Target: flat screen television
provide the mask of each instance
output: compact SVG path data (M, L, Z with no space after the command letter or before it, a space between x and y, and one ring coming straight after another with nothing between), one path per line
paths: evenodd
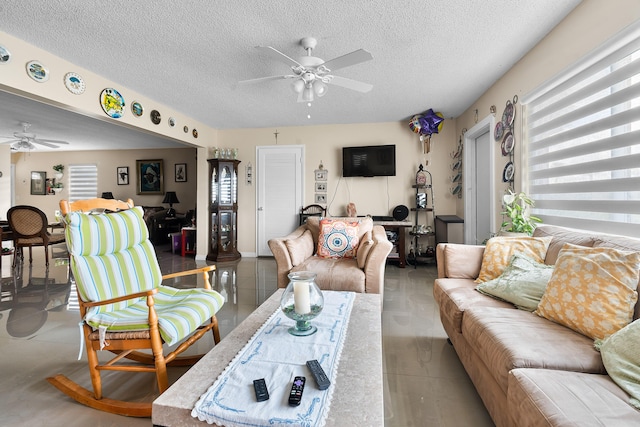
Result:
M396 176L395 145L379 145L377 146L369 146L343 147L343 177L363 177L386 176Z

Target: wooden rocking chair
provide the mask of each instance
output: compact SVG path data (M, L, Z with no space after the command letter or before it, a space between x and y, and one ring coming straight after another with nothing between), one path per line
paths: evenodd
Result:
M71 270L76 283L93 393L60 374L46 380L75 400L92 408L127 416L150 417L152 403L132 402L103 398L100 374L103 370L130 372L155 372L160 394L168 388L167 366L186 366L194 364L202 355L177 357L211 329L216 344L221 340L215 313L224 305L224 298L210 287L209 274L216 266L211 266L162 276L143 216L142 207L134 207L131 199L126 202L115 200L94 199L70 203L62 199L60 206L66 222L65 236L70 256ZM202 274L205 289L178 289L161 285L162 280L192 274ZM98 362L99 350L111 351L117 355L106 363ZM97 208L115 212L97 215L77 212L93 210ZM165 343L170 346L180 343L174 350L165 355L162 348ZM119 364L125 358L138 363Z

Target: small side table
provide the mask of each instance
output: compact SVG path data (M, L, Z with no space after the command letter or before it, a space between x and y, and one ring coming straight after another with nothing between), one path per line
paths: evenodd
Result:
M181 230L181 256L191 255L192 254L196 254L196 227L183 227Z

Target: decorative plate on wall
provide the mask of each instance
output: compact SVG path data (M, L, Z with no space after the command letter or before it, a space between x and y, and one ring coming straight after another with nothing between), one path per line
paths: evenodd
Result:
M497 121L494 131L494 135L495 141L499 141L502 137L504 133L504 127L502 121L498 122Z
M513 162L509 161L506 165L503 172L503 182L509 182L513 180L515 169Z
M116 89L110 88L105 88L100 95L100 103L104 112L109 116L113 118L119 118L123 116L124 112L125 102L124 98Z
M161 116L160 112L156 110L152 110L150 114L151 121L155 124L158 125L161 121Z
M31 61L26 64L26 70L28 75L34 80L38 82L46 82L49 78L49 72L47 68L42 64L38 61Z
M74 94L79 95L85 92L86 85L82 77L78 73L70 72L64 75L64 82L65 86L70 92Z
M171 116L168 120L168 123L170 127L174 127L176 123L176 119L172 117Z
M184 125L186 126L183 126L183 129L184 133L188 133L189 129L188 126Z
M5 64L11 61L11 55L10 53L4 46L0 45L0 64Z
M515 144L515 140L512 133L508 131L504 138L501 145L502 155L504 156L508 156L513 150Z
M131 105L131 109L134 116L139 117L143 115L144 109L140 102L134 101Z
M198 133L197 129L193 129L192 132L194 138L198 138Z
M515 108L512 102L507 100L505 109L503 113L502 120L503 126L506 128L511 128L515 117Z

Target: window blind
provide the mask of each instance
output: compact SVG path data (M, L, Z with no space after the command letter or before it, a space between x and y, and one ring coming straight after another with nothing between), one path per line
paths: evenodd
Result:
M526 171L526 189L537 204L532 212L546 223L603 232L640 237L640 25L634 24L576 65L524 100L525 109Z
M97 197L98 180L97 165L93 164L77 164L73 165L69 165L69 201L72 202L77 200L93 198Z

